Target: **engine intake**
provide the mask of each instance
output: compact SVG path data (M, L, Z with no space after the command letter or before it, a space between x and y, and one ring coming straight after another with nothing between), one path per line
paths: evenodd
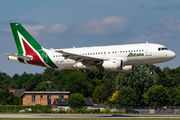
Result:
M111 61L104 61L102 65L102 67L106 70L114 71L118 71L122 70L123 66L122 62L123 64L122 60L113 60Z
M123 66L123 61L121 60L113 60L111 61L104 61L102 65L103 68L108 71L114 71L126 73L129 73L134 71L134 66L130 65L127 65Z

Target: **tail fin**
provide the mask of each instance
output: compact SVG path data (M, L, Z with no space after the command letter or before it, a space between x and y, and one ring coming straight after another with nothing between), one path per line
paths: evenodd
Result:
M38 42L30 35L20 23L10 23L10 24L13 34L18 51L18 55L7 54L5 54L9 56L9 60L17 61L24 63L36 65L41 66L52 67L57 68L57 67L50 58L46 52L46 50L40 46Z
M39 44L25 29L20 23L10 23L10 24L13 34L15 41L18 51L18 55L25 56L27 52L28 53L31 53L33 48L34 49L37 51L42 49L42 48Z

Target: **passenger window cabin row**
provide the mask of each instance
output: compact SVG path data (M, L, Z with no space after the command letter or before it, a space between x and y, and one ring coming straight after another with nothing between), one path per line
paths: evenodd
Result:
M130 52L128 53L133 52L143 52L145 50L141 49L143 50L130 50L118 51L106 52L102 52L88 53L80 53L80 55L93 55L104 54L108 53L106 54L110 54L113 53L111 54L120 53L126 53ZM62 57L62 55L53 55L53 57Z
M143 52L145 50L141 49L143 50L131 50L117 51L107 52L107 54L111 54L112 52L112 54L117 53L126 53L130 52L128 53L133 52ZM94 53L82 53L79 55L93 55L102 54L106 54L106 52L96 52Z

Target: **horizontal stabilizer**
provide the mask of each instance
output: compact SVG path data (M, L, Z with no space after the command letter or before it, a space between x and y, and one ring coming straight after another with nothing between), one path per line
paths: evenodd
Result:
M23 59L24 60L28 61L32 60L32 56L23 56L12 54L6 54L4 55L11 56Z

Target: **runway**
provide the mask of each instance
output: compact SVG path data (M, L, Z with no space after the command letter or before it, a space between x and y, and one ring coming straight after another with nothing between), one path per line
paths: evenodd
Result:
M131 114L0 114L0 118L180 118L180 115L147 115Z

